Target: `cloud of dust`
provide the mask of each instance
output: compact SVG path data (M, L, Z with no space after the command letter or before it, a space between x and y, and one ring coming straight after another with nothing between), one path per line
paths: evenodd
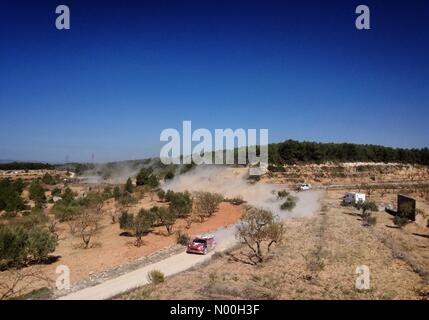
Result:
M298 198L297 206L290 212L281 210L280 206L284 200L278 199L276 192L287 188L283 185L278 185L259 182L251 184L247 179L248 175L248 168L236 168L224 166L204 165L200 165L186 173L176 177L162 186L164 190L183 191L187 190L191 192L202 191L214 192L219 193L228 198L241 197L250 205L269 210L276 214L282 218L293 216L302 216L312 214L315 207L317 210L318 196L313 192L305 192L301 194L297 194Z

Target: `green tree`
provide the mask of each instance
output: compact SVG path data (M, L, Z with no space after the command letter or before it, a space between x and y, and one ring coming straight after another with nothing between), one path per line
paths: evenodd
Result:
M219 205L223 200L223 196L221 194L206 192L197 192L194 197L195 201L195 210L203 223L204 218L212 216L218 209Z
M188 216L191 212L192 210L192 206L193 202L191 196L188 192L177 192L171 197L170 198L170 202L169 207L170 211L174 213L177 217L184 217Z
M30 199L34 201L35 205L35 206L40 207L47 202L46 201L45 191L38 180L35 180L30 184L29 189L29 195Z
M44 173L46 174L42 177L42 181L44 184L51 185L55 185L57 182L55 178L51 175L49 173Z
M248 257L250 263L255 264L263 262L272 244L281 242L283 238L284 232L283 224L269 211L255 208L251 208L240 220L237 226L236 236L241 241L248 246L251 251ZM266 245L266 251L262 247Z
M156 188L159 184L159 180L155 174L153 173L153 169L149 168L142 168L138 174L136 178L136 185L139 186L144 186L146 185L152 188Z
M161 190L158 191L157 194L160 201L163 201L164 200L166 195L165 191L161 189Z
M113 191L113 196L117 201L122 195L122 193L119 187L120 186L115 186L114 190Z
M46 259L50 253L54 252L57 244L57 240L55 236L48 231L37 227L31 229L28 233L28 239L27 237L28 245L28 254L36 261L40 262Z
M154 207L150 210L155 213L155 216L161 223L166 229L169 236L170 234L171 236L173 227L177 219L177 215L168 208L162 207Z
M165 176L164 179L167 180L171 180L173 179L175 175L173 171L168 171Z
M8 179L2 179L0 182L0 211L4 210L8 212L17 212L25 209L26 208L24 200L21 196L24 186L23 180L19 179L14 182Z
M66 187L63 192L62 195L62 200L64 203L64 204L68 205L72 204L75 200L75 196L71 188L67 187Z
M132 178L128 178L125 185L125 191L129 193L133 193L134 191L134 186L131 179Z
M143 243L142 238L145 234L149 232L152 227L156 217L155 217L154 213L150 211L145 209L141 209L138 214L134 216L127 213L127 212L123 213L119 220L120 225L121 229L127 230L132 232L136 238L135 245L139 248Z
M53 197L56 196L60 197L62 192L60 188L57 187L55 188L51 191L51 194Z
M17 266L23 263L27 256L27 242L28 236L27 232L23 227L19 226L0 226L0 269L7 268L13 266Z

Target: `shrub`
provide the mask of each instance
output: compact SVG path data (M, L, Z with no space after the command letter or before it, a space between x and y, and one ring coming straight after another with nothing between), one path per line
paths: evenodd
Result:
M164 200L166 195L165 191L161 189L161 190L158 191L157 194L160 201L163 201Z
M188 234L184 233L183 232L179 230L176 234L176 240L177 244L184 245L186 246L191 240L191 239Z
M227 202L228 202L234 205L240 205L244 203L245 203L245 202L241 196L236 196L238 197L235 197L231 199L225 198L224 201Z
M293 196L289 195L288 197L287 195L286 201L281 204L280 209L283 210L290 211L296 206L297 198Z
M55 188L51 191L51 195L54 197L55 196L59 196L57 197L61 196L61 189L57 187Z
M121 196L116 200L120 203L119 204L125 207L127 207L137 202L137 200L134 196L127 192L125 192L121 194Z
M117 200L121 197L122 193L119 187L120 186L116 186L113 191L113 197Z
M25 209L25 204L21 196L24 186L23 182L19 179L13 182L8 179L2 179L0 182L0 211L5 210L8 212L16 212Z
M31 210L29 214L24 216L19 220L19 224L25 228L28 229L32 228L34 226L43 224L47 223L49 219L47 215L44 213L42 209L36 207Z
M164 282L165 281L165 277L163 273L161 271L157 270L153 270L148 273L148 281L153 284L156 285L157 285Z
M138 174L136 178L136 185L138 186L142 186L146 185L152 188L154 188L158 186L159 185L159 181L156 175L154 174L153 173L153 169L149 168L142 168Z
M44 184L51 185L55 185L57 182L55 178L51 175L49 173L44 173L46 174L42 177L42 181Z
M286 190L280 190L282 191L278 191L277 194L278 198L284 198L288 196L289 196L290 193Z
M175 175L174 172L170 171L168 172L167 172L164 178L166 180L171 180L173 179Z
M132 178L128 178L125 185L125 191L129 193L133 193L134 191L134 186L131 179Z
M172 229L175 223L177 218L176 214L169 209L169 208L162 207L158 207L154 206L156 207L151 208L151 211L154 212L156 218L160 221L163 226L165 226L167 231L168 235L171 235L172 231Z
M403 227L410 222L406 217L400 214L396 214L393 220L394 224L401 228Z
M366 201L360 205L360 208L364 211L371 211L376 212L378 211L378 207L375 202L370 201Z
M45 191L38 180L35 180L30 184L29 189L29 195L30 199L34 201L34 202L37 207L41 207L46 201Z
M368 226L372 226L376 225L377 222L377 218L373 216L369 216L366 221L366 224L367 222Z
M18 267L30 261L37 261L39 262L47 258L48 255L56 249L57 242L54 236L50 232L39 227L34 227L29 230L21 226L17 225L18 226L6 226L0 227L0 268L2 269L10 267Z
M2 226L0 229L0 268L3 269L12 266L20 265L25 261L27 254L27 245L28 233L23 227L19 226Z
M64 222L73 220L79 213L81 208L78 204L74 202L68 203L63 200L65 199L62 200L55 203L51 210L51 214L52 212L57 220L58 219L60 222Z
M57 244L57 240L55 236L48 231L40 228L32 228L28 233L28 254L36 261L42 261L47 258L48 255L55 250Z

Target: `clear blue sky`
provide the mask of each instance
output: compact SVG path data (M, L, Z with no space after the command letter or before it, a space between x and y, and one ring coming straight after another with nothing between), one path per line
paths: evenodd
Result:
M290 138L301 140L368 143L402 147L429 147L429 1L238 1L183 0L165 1L1 1L0 10L0 159L63 161L68 154L70 161L90 161L93 152L97 161L143 158L160 154L159 134L165 127L181 128L182 120L192 120L194 128L269 128L271 143ZM60 4L69 4L71 12L71 31L58 31L55 27L55 7ZM358 31L355 27L355 9L358 4L367 4L371 10L371 31Z

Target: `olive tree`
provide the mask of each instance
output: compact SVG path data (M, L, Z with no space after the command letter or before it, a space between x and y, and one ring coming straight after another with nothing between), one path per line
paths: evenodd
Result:
M177 214L168 208L162 207L154 207L150 210L155 213L155 218L158 219L161 223L166 229L169 236L170 234L171 236L173 227L177 219Z
M203 223L205 217L209 217L213 215L218 209L219 205L223 200L223 196L221 194L206 192L196 192L194 197L195 205L195 210Z
M250 263L255 265L264 261L266 256L270 251L271 246L275 243L279 243L283 240L284 230L283 225L272 212L266 210L254 208L250 208L240 220L237 226L236 237L248 247L251 251L248 257Z
M119 220L120 228L124 230L132 232L136 238L135 245L139 248L143 243L142 238L145 234L149 232L152 227L156 217L154 213L150 211L145 209L141 209L137 215L133 215L128 213L129 212L124 212L121 216Z

